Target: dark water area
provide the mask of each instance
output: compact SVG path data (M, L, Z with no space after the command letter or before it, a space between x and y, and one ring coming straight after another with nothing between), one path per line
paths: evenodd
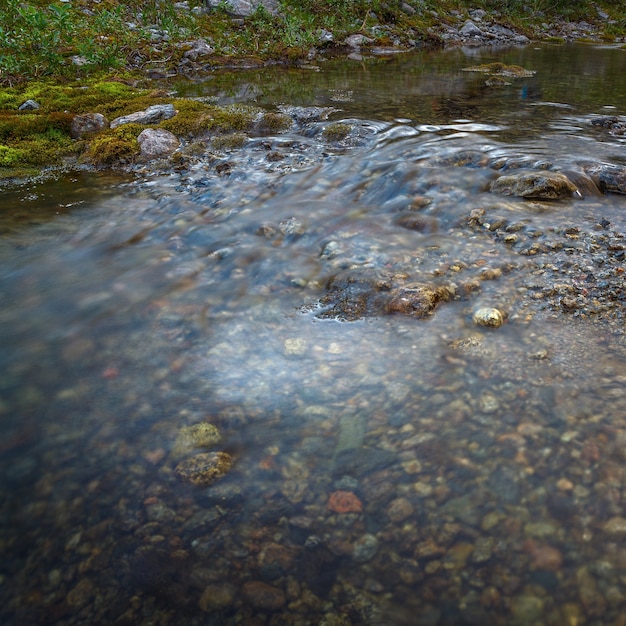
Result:
M626 113L626 52L613 48L545 45L501 50L463 49L351 61L330 60L310 69L243 72L175 86L179 94L287 111L295 123L285 134L251 137L239 150L213 151L180 168L142 167L130 175L82 173L3 191L0 210L0 620L5 624L408 625L616 626L626 624L626 288L626 196L618 191L626 157L624 136L591 120ZM559 172L575 183L577 192L554 200L498 195L490 187L502 175L539 171ZM536 73L486 85L489 77L463 68L493 62L519 65ZM488 310L501 316L494 327L480 325Z

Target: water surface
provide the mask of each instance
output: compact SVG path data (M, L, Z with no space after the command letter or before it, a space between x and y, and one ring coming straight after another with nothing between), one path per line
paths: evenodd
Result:
M0 350L2 618L16 624L608 624L626 620L624 476L626 432L626 350L623 285L626 209L625 195L593 193L551 202L505 198L488 192L500 169L543 168L580 173L584 164L624 165L624 138L590 124L594 117L626 111L625 51L584 46L533 46L504 50L464 49L352 61L322 61L316 69L254 71L176 86L181 94L274 106L334 107L327 119L301 122L284 135L252 138L242 150L212 155L178 172L141 171L135 178L86 173L4 192L0 225ZM342 276L348 285L338 300L359 297L361 285L446 287L453 295L424 317L370 313L348 321L329 294ZM208 421L221 429L222 441L211 448L231 454L234 467L210 487L198 487L178 479L176 442L183 428ZM466 67L496 60L537 71L534 76L491 87ZM507 322L498 329L477 327L471 317L482 306L502 310ZM352 129L342 141L330 141L323 131L341 120Z

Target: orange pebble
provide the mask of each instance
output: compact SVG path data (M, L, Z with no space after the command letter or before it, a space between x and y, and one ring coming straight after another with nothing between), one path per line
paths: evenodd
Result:
M328 509L336 513L344 514L345 513L360 513L363 509L362 503L354 493L347 491L338 490L330 494L327 506Z

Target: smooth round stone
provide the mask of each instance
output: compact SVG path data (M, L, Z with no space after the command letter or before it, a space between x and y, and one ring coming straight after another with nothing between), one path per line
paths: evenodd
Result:
M473 322L477 325L494 328L500 327L504 322L504 316L497 308L479 308L473 315Z

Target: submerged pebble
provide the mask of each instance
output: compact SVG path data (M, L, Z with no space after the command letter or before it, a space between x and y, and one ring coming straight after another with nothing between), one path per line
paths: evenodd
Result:
M232 459L227 453L223 452L200 453L187 458L179 463L175 468L175 472L178 478L184 481L200 487L206 487L225 475L230 469L232 465Z

